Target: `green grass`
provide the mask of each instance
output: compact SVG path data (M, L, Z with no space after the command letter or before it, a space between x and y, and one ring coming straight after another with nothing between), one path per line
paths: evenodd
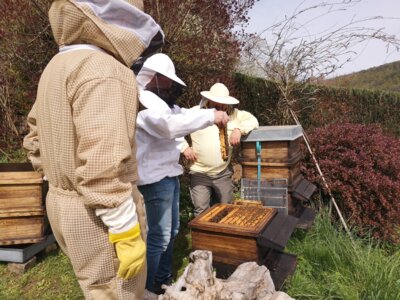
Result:
M27 161L27 157L25 151L22 149L18 149L20 150L16 150L10 153L7 153L3 151L0 151L0 163L10 163L25 162Z
M0 263L0 299L5 300L12 300L16 299L20 300L27 299L49 300L58 299L83 299L83 296L68 259L61 251L57 250L47 254L38 255L38 259L35 266L22 275L18 275L9 271L7 267L7 263Z
M307 232L297 232L290 242L286 251L298 255L299 262L295 273L286 286L287 293L297 299L357 299L396 300L400 299L400 246L385 247L369 239L356 239L353 247L349 236L343 232L338 232L327 216L322 213L317 219L312 229Z
M400 251L399 246L384 247L369 240L356 239L354 248L349 238L345 233L338 232L327 216L318 216L313 228L309 232L297 231L294 235L285 251L298 255L298 265L294 276L289 279L285 286L285 291L292 297L296 299L353 299L400 300ZM38 262L35 266L23 275L17 275L9 272L5 263L0 263L0 299L84 299L67 257L59 251L44 255L39 255ZM191 246L190 232L184 223L175 244L174 269L175 278L179 277L189 262L188 257Z
M39 254L37 262L35 266L22 275L18 275L9 271L5 262L0 262L0 300L20 300L37 299L39 300L84 299L84 298L74 274L68 258L59 250L46 254ZM190 231L185 227L182 227L175 243L174 269L174 277L177 278L183 273L184 269L189 262L188 257L191 247Z
M315 224L309 231L298 230L294 233L285 251L298 256L298 265L294 275L286 283L285 290L290 296L296 299L325 299L374 300L400 300L400 246L389 245L381 245L369 239L355 239L354 248L350 239L346 233L338 231L336 226L330 222L329 217L324 213L317 217ZM0 263L0 300L19 299L83 299L82 293L77 282L68 258L58 250L48 254L39 254L37 264L23 275L17 275L8 271L6 263ZM181 215L182 225L174 246L174 274L175 280L180 276L189 262L188 258L191 248L190 231L186 224L192 217L190 198L187 189L183 186Z
M191 239L190 230L186 227L181 227L180 231L174 245L174 254L173 269L173 273L174 279L178 279L182 274L185 268L189 263L189 255L191 251Z

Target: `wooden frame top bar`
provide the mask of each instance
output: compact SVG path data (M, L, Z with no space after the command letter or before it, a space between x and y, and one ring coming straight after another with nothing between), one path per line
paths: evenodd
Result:
M233 234L252 237L257 237L260 233L276 214L276 209L259 206L250 206L218 203L204 212L189 223L189 227L196 230L202 230L228 234Z

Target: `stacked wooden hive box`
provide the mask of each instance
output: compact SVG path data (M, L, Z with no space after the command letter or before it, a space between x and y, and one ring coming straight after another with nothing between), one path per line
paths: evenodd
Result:
M266 265L271 272L271 275L277 289L281 288L287 276L293 273L297 263L297 256L281 252L285 247L297 223L297 218L277 212L277 210L260 205L234 204L224 204L220 203L213 206L198 216L189 223L191 230L193 250L210 250L213 254L213 265L216 269L218 277L226 278L242 263L253 261L261 265Z
M42 242L45 238L47 224L44 206L44 196L45 192L41 175L33 170L32 165L28 163L17 163L15 164L0 164L0 246L5 245L28 244Z
M281 203L276 203L273 199L269 200L273 203L264 203L264 205L274 207L287 208L288 214L299 216L301 208L301 201L309 198L315 190L315 186L303 178L300 171L301 159L303 158L301 146L303 139L302 127L298 125L289 125L285 126L263 126L250 132L250 134L242 138L242 148L240 160L242 167L242 181L244 186L249 185L249 189L254 188L258 185L254 183L261 179L261 185L262 191L270 192L278 188L282 189L287 188L287 197L282 197ZM253 181L253 188L248 182Z
M254 261L261 265L266 265L271 272L271 275L277 289L281 288L288 275L294 272L297 262L297 256L283 252L292 233L299 223L300 218L295 214L297 209L296 197L306 197L311 195L316 188L301 176L300 169L302 154L300 145L302 141L302 128L298 126L265 126L252 131L248 136L242 138L242 148L240 160L242 167L242 174L241 199L232 204L216 204L191 221L192 246L193 250L209 250L213 252L213 264L217 271L217 276L223 277L229 275L239 264L250 261ZM307 194L300 192L299 187L306 184Z

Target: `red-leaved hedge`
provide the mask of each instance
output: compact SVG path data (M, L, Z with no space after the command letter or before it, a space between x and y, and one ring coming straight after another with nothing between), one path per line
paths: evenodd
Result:
M309 133L309 137L321 168L330 185L333 194L343 214L350 224L357 227L361 236L370 231L373 236L382 240L396 243L400 242L400 139L386 135L378 125L343 124L337 124L317 129ZM303 171L308 179L322 187L321 181L309 155L305 160Z

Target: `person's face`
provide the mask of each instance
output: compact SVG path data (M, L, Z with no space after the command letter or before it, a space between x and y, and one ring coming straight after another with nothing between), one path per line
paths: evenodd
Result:
M146 85L146 89L156 94L168 104L168 106L172 108L175 104L175 102L182 92L182 86L175 82L169 78L160 74L156 73L152 80Z
M146 89L156 94L161 98L169 102L168 98L170 98L170 92L173 82L170 78L167 77L160 74L156 73L151 81L147 84Z
M227 112L229 107L229 105L216 102L209 100L208 101L208 107L210 108L214 108L219 111L223 111Z
M147 88L151 90L159 89L160 90L169 90L171 87L173 83L173 81L169 78L158 73L156 73L151 81L147 84Z

